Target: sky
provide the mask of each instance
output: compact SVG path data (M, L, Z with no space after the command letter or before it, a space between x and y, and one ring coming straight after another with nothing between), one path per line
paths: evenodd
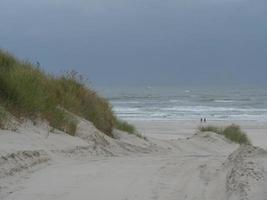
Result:
M7 50L22 59L29 60L34 63L38 61L43 69L52 73L62 73L67 70L73 69L87 77L93 85L180 85L253 84L267 84L267 0L261 0L75 0L0 0L0 48Z

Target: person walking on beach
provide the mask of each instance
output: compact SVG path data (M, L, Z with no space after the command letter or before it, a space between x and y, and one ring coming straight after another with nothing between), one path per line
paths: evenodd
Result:
M203 122L203 118L201 118L200 120L201 124Z
M204 119L204 123L208 122L207 121L205 117Z

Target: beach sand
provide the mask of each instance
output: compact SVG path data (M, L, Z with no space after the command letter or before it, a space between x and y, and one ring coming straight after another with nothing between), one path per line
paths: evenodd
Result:
M29 126L21 128L18 132L0 131L0 147L1 151L0 170L0 199L7 200L71 200L75 199L110 200L184 200L266 200L267 194L267 151L251 146L240 146L227 140L223 136L213 133L196 133L196 129L200 124L196 121L148 122L134 122L140 132L148 137L148 142L134 136L119 132L116 133L116 139L108 138L95 129L90 122L83 121L78 130L78 137L71 137L61 132L51 133L47 138L47 129L43 126ZM253 143L262 147L267 147L267 141L265 136L266 128L265 123L242 122L236 123L246 130ZM226 125L233 122L208 122L208 124Z

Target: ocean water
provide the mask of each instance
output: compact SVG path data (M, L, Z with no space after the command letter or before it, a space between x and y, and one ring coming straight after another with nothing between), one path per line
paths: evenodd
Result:
M129 120L197 120L204 117L211 120L248 120L267 121L267 87L247 87L243 86L235 87L176 87L154 87L148 86L140 87L128 87L102 87L97 89L101 95L107 98L111 102L114 111L120 119Z

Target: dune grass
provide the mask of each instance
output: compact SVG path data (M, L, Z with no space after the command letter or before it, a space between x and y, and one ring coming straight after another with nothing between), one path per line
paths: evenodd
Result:
M240 127L240 126L233 124L231 125L226 127L208 126L203 126L199 127L199 130L202 132L207 132L207 131L216 133L222 135L223 135L228 139L236 143L241 144L245 144L250 145L251 143L245 132L242 131Z
M134 126L125 121L120 121L116 119L115 118L116 128L118 129L132 134L136 133L136 130Z
M131 134L135 135L136 136L145 140L148 140L147 137L146 137L140 133L136 130L135 126L132 125L127 122L128 121L118 120L116 117L115 122L115 128L128 133Z
M46 73L37 66L29 62L21 61L4 51L0 50L0 104L9 112L18 118L28 118L32 120L41 119L46 120L53 127L64 131L74 136L77 126L77 120L70 113L74 114L93 122L93 123L99 130L112 137L112 131L114 127L131 133L134 129L134 127L127 123L120 121L114 114L110 105L106 99L102 98L93 90L86 86L86 82L82 76L73 71L69 72L57 77Z
M7 116L6 117L6 112L3 106L0 105L0 128L3 129L5 125Z
M222 133L223 129L220 127L213 126L209 125L210 126L200 126L198 129L202 132L214 132L220 134Z

